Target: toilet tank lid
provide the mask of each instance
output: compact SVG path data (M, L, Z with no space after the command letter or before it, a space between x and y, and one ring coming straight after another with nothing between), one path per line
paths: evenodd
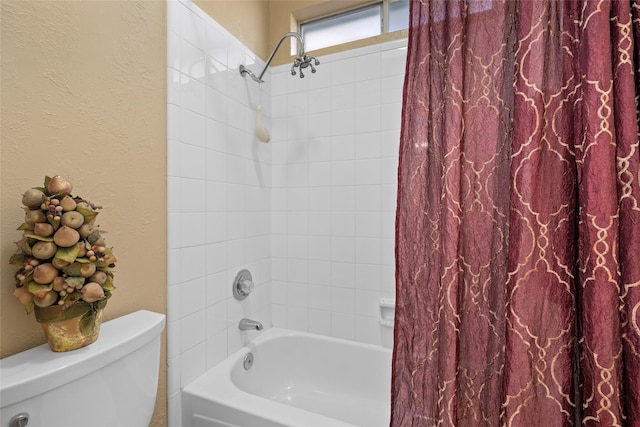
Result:
M141 310L103 323L98 340L86 347L68 352L57 353L51 351L47 343L0 360L0 405L4 407L46 392L100 369L145 345L161 334L165 324L165 315L145 310Z

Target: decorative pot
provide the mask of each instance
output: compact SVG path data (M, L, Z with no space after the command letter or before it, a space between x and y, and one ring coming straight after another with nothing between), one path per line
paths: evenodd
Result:
M103 310L107 302L107 297L96 302L90 303L81 301L67 308L58 305L46 307L35 307L34 312L37 320L41 325L51 350L55 352L66 352L84 347L96 341L98 337L103 314Z

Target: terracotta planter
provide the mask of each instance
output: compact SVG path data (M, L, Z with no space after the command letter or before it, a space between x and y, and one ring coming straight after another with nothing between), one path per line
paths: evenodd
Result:
M97 340L99 333L103 314L103 310L107 302L107 298L93 303L79 302L66 309L60 306L53 306L42 308L36 306L34 312L37 320L41 325L51 350L55 352L64 352L73 350L87 346Z

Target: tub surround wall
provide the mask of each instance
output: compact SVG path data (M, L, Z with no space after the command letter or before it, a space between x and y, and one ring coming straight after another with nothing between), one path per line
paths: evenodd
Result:
M167 7L168 65L168 301L169 426L180 426L181 389L244 345L256 332L239 332L237 323L241 317L250 317L270 325L381 344L378 298L394 296L393 242L398 142L406 40L321 57L318 72L303 79L290 76L290 64L271 68L261 85L239 75L238 66L243 63L255 72L262 71L263 63L256 55L191 2L170 2ZM253 294L241 303L232 298L231 285L240 268L250 268L257 286ZM262 103L266 127L272 135L270 144L261 143L254 136L255 110Z
M270 325L270 265L270 146L257 141L254 135L255 110L262 99L267 127L269 111L269 82L260 86L241 77L237 70L240 64L257 67L255 55L192 3L169 1L167 7L168 219L168 300L169 426L180 426L180 389L238 349L253 333L239 331L237 323L242 317L250 317ZM253 274L256 289L246 300L239 302L232 297L232 283L238 271L247 267Z
M321 57L317 72L302 79L290 76L290 64L271 69L272 135L272 187L271 191L272 243L272 313L274 325L380 345L382 330L379 321L379 298L395 296L394 261L394 229L397 181L397 165L406 39Z

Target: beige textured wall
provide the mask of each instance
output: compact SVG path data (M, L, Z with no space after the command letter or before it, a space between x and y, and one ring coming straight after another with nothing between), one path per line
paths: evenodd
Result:
M228 31L260 57L265 60L270 53L269 38L269 1L265 0L194 0L194 3L220 24Z
M112 247L119 261L115 272L116 290L105 311L106 320L141 309L166 313L166 7L162 1L21 1L3 0L1 4L0 151L0 356L4 357L46 342L32 315L28 316L12 294L14 268L7 263L21 234L15 228L22 222L21 195L26 189L42 184L44 176L61 174L74 184L74 195L82 196L104 206L97 221L106 232L107 245ZM164 340L158 398L153 426L166 426L166 360Z

